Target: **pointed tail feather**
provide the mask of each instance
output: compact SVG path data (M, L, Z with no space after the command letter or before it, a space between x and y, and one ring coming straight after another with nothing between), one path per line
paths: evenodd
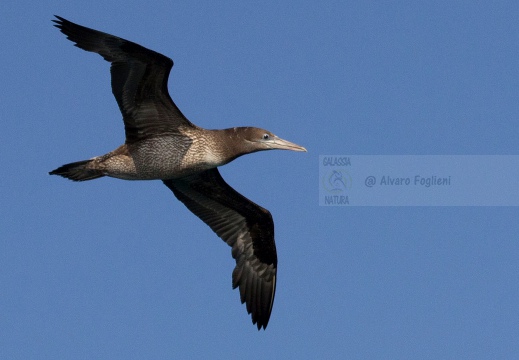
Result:
M51 175L59 175L68 179L75 181L83 181L95 179L104 176L103 172L100 170L89 168L86 166L93 160L85 160L66 164L48 173Z

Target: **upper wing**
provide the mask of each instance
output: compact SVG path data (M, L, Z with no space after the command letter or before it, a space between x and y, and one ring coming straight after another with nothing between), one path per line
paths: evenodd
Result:
M274 239L274 226L271 214L265 209L252 202L237 192L224 181L216 167L204 172L184 178L171 180L164 180L164 184L170 188L178 199L184 203L190 210L208 225L221 238L232 247L232 255L236 260L236 266L233 272L233 289L239 286L241 302L246 303L247 311L251 314L253 323L259 328L266 328L270 317L275 293L277 264L277 257Z
M179 126L194 126L184 116L173 102L168 92L167 83L170 71L174 62L168 57L134 43L118 37L75 24L61 17L56 16L57 20L53 20L58 28L79 48L100 54L103 58L111 63L111 76L112 90L123 116L126 134L126 143L132 143L145 138L172 133L176 133Z

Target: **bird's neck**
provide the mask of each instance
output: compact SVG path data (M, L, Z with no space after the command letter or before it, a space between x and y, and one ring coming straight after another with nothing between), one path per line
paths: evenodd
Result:
M221 159L221 165L225 164L233 160L242 155L253 152L258 150L252 149L250 143L242 138L240 135L239 128L227 128L229 129L215 130L207 130L206 136L210 139L207 143L211 152L216 155Z

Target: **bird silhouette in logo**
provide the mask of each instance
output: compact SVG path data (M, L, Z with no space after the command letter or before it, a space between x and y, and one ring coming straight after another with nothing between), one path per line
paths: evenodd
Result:
M347 188L346 183L346 181L342 173L336 170L333 170L333 171L329 177L328 181L331 186L331 191L342 191L346 189Z

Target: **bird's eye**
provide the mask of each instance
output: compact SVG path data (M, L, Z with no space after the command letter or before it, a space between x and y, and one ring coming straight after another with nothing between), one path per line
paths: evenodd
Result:
M269 134L264 134L263 136L263 140L268 140L270 138Z

